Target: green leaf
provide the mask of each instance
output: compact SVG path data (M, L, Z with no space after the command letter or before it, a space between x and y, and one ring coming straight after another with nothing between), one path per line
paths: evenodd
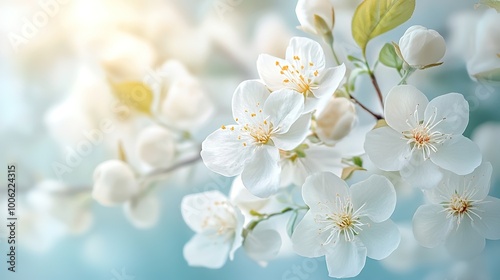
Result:
M359 167L363 167L363 161L361 157L357 156L356 156L352 158L354 164Z
M151 89L145 84L141 82L137 82L133 81L134 82L111 83L111 87L114 94L119 100L127 106L129 106L139 112L147 114L151 114L151 107L153 100L153 94Z
M288 221L286 227L287 231L287 235L288 233L289 237L291 237L294 231L297 224L298 215L299 215L297 211L294 211L291 215Z
M357 8L354 14L352 22L352 35L356 42L361 48L364 56L365 55L368 42L372 39L386 32L391 30L405 22L411 17L415 8L415 0L364 0Z
M397 54L394 45L390 44L391 43L386 43L381 50L379 54L379 61L386 66L397 69L399 72L402 68L403 64L403 62Z
M500 12L500 0L480 0L478 4L476 5L485 5L495 9L498 12Z

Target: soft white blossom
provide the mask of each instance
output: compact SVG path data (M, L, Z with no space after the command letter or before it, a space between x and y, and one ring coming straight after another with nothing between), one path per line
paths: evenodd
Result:
M171 166L176 153L176 142L173 134L166 129L159 126L151 126L142 130L139 135L136 144L136 151L140 160L153 167L159 168Z
M429 102L426 96L413 86L404 85L394 87L386 97L384 113L388 126L375 129L366 134L365 149L369 157L376 166L385 171L399 171L402 177L416 187L425 188L432 188L438 183L442 176L441 168L463 175L472 172L481 162L481 154L476 144L462 135L468 123L469 117L469 107L467 102L461 94L451 93L437 97Z
M439 184L435 189L425 192L431 203L420 206L415 213L413 219L413 230L416 240L423 246L432 248L444 243L452 256L458 258L469 258L481 252L485 245L485 239L500 240L500 199L488 195L492 170L491 163L483 163L470 174L462 176L447 172Z
M305 106L304 109L306 113L314 110L328 100L338 88L344 77L346 70L345 64L335 67L326 68L325 61L325 56L322 48L319 43L310 39L301 37L295 37L290 40L290 43L286 51L286 58L282 59L265 54L261 54L258 58L257 63L257 68L261 79L271 91L282 89L289 89L303 94Z
M160 202L158 197L153 193L147 193L145 194L139 195L127 201L124 206L124 211L125 215L129 220L132 224L138 228L150 228L157 224L160 216Z
M245 251L249 257L263 265L267 262L275 258L278 254L280 250L282 243L281 237L279 233L275 230L262 228L258 226L256 228L248 232L243 244Z
M301 25L299 28L306 32L322 36L324 34L332 31L334 23L334 11L332 3L328 0L299 0L296 7L296 14L299 21Z
M228 257L232 260L235 252L242 244L243 239L242 234L244 218L239 209L233 206L223 194L218 191L210 191L186 196L182 199L181 208L183 218L186 223L196 234L184 247L184 256L190 266L201 266L209 268L219 268L224 265Z
M498 147L497 139L500 139L500 123L496 122L488 122L482 124L475 128L471 138L479 147L482 153L483 161L487 161L491 163L493 168L493 181L500 179L500 150Z
M133 170L128 164L120 160L109 160L100 164L95 168L93 176L94 182L92 193L92 197L104 206L114 206L125 202L138 193L140 189Z
M228 177L241 174L243 183L250 192L259 197L267 197L277 192L280 184L279 150L291 150L298 146L306 137L310 123L310 114L303 115L303 96L293 91L285 89L270 93L266 87L258 81L245 81L239 85L233 96L232 103L233 116L237 124L224 126L211 134L203 141L201 155L206 166L213 171Z
M332 145L344 138L348 134L349 134L356 122L357 118L355 107L353 103L349 99L340 97L331 97L329 101L325 107L317 117L316 120L316 133L323 142L328 145Z
M396 194L393 186L384 176L373 175L366 180L355 184L349 188L346 183L334 174L327 172L322 172L308 177L302 188L303 199L310 209L296 228L292 236L292 241L296 252L300 255L311 258L325 255L328 269L329 276L338 278L353 277L359 274L364 266L367 256L377 260L383 259L390 255L397 247L400 241L400 234L396 225L389 219L395 209L396 201Z
M418 25L414 25L407 29L403 36L400 38L399 45L403 59L411 66L417 68L423 68L426 66L437 63L442 59L446 51L446 44L444 39L437 31Z

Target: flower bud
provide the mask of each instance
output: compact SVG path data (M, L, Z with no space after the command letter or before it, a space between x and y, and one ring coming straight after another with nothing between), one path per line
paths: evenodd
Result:
M162 168L163 167L167 167L171 165L175 155L176 149L176 143L172 134L164 128L157 126L146 127L139 135L136 146L137 154L140 160L146 163L152 167Z
M324 109L319 115L316 122L317 127L316 132L319 138L327 145L331 145L337 142L346 136L351 130L354 125L357 118L354 104L349 99L340 97L332 97Z
M299 0L296 7L296 11L297 17L301 25L300 28L304 31L309 33L318 35L322 36L328 33L333 29L334 21L334 13L333 6L329 0Z
M119 160L108 160L98 165L94 172L94 184L92 193L92 197L104 206L112 206L126 202L126 201L139 192L139 186L135 178L134 172L128 164Z
M439 61L444 55L446 51L446 46L445 41L441 35L437 31L423 27L423 26L416 25L409 28L401 38L399 42L399 46L404 60L412 67L421 69L427 66L438 63Z

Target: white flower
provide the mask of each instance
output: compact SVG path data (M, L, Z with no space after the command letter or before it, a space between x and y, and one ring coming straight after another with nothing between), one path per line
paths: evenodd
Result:
M355 184L349 188L345 182L330 172L322 172L308 177L302 188L303 199L310 209L296 228L292 236L294 250L300 255L311 258L325 255L328 269L329 276L339 278L357 276L364 266L367 256L377 260L383 259L390 255L398 246L400 241L400 234L396 225L389 219L394 210L396 203L396 193L391 183L383 176L373 175L366 180Z
M260 211L264 208L270 204L271 200L270 198L260 198L255 196L248 191L243 184L241 176L237 176L233 181L231 187L229 197L232 204L236 206L242 211L244 215L249 214L251 210Z
M256 228L248 232L243 244L245 251L249 257L263 265L267 262L275 258L279 252L282 244L281 236L277 231L270 229L266 229L262 227L258 226Z
M321 141L328 145L332 145L344 138L351 130L356 123L357 117L354 104L349 99L340 97L331 97L329 101L316 120L316 132Z
M423 205L418 208L413 217L413 230L416 240L423 246L431 248L438 246L444 242L450 254L455 257L460 258L472 257L482 251L485 245L485 239L500 240L500 199L488 196L492 168L490 163L483 163L471 174L462 176L447 172L438 186L434 189L426 193L432 204Z
M298 146L298 148L292 151L281 151L281 165L282 169L281 174L281 185L286 186L293 184L300 187L305 181L308 176L317 172L328 171L340 176L343 168L342 157L339 151L332 147L316 144L309 143Z
M150 228L157 224L160 216L160 202L158 198L152 193L146 193L148 194L139 195L127 201L124 206L124 212L126 216L133 225L138 228Z
M483 161L487 161L491 163L493 168L493 180L500 180L500 150L497 145L496 140L500 138L500 123L496 122L488 122L478 126L474 131L471 138L479 147L482 153Z
M171 166L176 153L176 142L173 134L164 128L159 126L151 126L142 130L139 135L136 144L136 149L139 159L153 167L159 168Z
M332 3L328 0L299 0L296 7L296 14L299 21L301 25L299 28L306 32L313 34L320 35L320 36L328 32L332 31L334 23L334 9ZM318 22L318 20L322 20L324 22Z
M481 154L476 144L462 135L468 123L469 115L469 109L468 104L461 94L451 93L437 97L429 102L426 96L412 85L395 86L386 97L384 113L388 126L375 129L369 132L366 137L365 146L366 153L374 164L379 168L385 171L400 171L401 176L415 186L421 188L431 188L437 185L442 176L439 167L462 175L472 172L481 162Z
M128 164L120 160L108 160L98 165L94 171L93 177L94 183L92 193L92 197L104 206L112 206L126 202L128 200L138 193L140 189L133 170Z
M437 63L444 55L446 51L446 46L445 41L441 35L437 31L423 27L424 26L414 25L407 29L403 36L400 38L399 45L404 60L411 66L417 68L422 68L429 65Z
M183 198L181 205L181 209L183 218L186 223L197 234L184 246L184 256L190 266L202 266L210 268L219 268L224 265L228 256L232 260L234 256L234 252L241 246L243 240L242 233L244 219L239 209L230 204L225 196L218 191L209 191L202 193L188 195Z
M334 94L343 79L345 74L346 68L343 64L337 67L325 68L325 56L320 44L308 38L296 37L291 39L286 52L286 58L285 60L265 54L260 55L257 61L257 67L260 77L271 91L282 89L290 89L301 93L305 99L305 104L304 111L308 112L312 111Z
M297 93L286 89L270 93L264 85L258 81L245 81L239 85L233 96L232 103L233 116L237 124L233 125L223 126L208 136L202 144L201 155L206 166L211 170L227 177L235 176L241 174L244 185L251 193L261 198L270 196L278 190L280 177L279 150L291 150L300 144L306 137L310 123L310 114L301 115L303 111L303 97Z

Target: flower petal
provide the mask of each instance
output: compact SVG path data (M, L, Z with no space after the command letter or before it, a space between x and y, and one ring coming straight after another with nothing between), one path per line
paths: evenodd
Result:
M428 99L423 93L413 86L407 85L400 85L392 88L386 96L384 113L387 124L398 132L406 131L410 129L409 125L405 122L409 119L413 121L415 112L416 110L418 114L418 121L423 120L424 116L424 111L428 103Z
M282 65L283 66L289 65L289 62L280 58L275 57L267 54L260 54L257 60L257 68L260 79L262 80L271 91L275 91L281 89L286 88L286 84L282 81L286 78L280 73Z
M309 128L311 123L311 114L305 114L298 118L288 130L286 133L280 134L275 134L272 139L276 147L283 150L292 150L304 141L307 136L309 132Z
M341 278L353 277L358 275L361 271L365 265L367 253L367 248L362 245L359 241L354 241L348 242L341 238L333 247L326 252L326 262L330 277Z
M282 244L281 236L276 230L266 229L260 230L258 226L257 228L249 232L245 239L244 246L245 251L250 257L256 261L269 261L275 258L279 252Z
M466 193L469 194L474 194L469 198L476 200L482 200L486 198L489 192L493 169L491 163L487 162L483 162L480 166L475 169L471 174L465 175L461 183L457 184L458 188L458 192L462 194Z
M471 221L468 217L464 216L457 228L451 231L446 242L446 247L451 255L457 258L465 259L466 258L470 258L477 255L484 249L485 245L485 239L477 230L472 227Z
M364 147L367 154L371 161L379 168L385 171L399 171L410 158L410 148L406 141L401 138L401 134L389 127L381 127L367 133Z
M474 217L472 224L483 237L490 239L496 240L500 239L500 199L491 196L487 196L483 203L477 205L477 212L481 218Z
M358 236L364 245L367 249L367 256L371 258L376 260L380 260L385 258L389 256L399 245L401 239L401 235L397 226L394 222L390 220L385 221L380 223L370 223L368 227L364 227L362 231L359 232Z
M193 231L198 232L202 232L203 230L202 224L206 217L205 213L207 208L215 201L227 201L227 197L218 191L208 191L201 193L197 193L184 196L181 203L181 213L183 218L186 223Z
M211 237L201 234L196 234L184 247L183 251L184 257L190 266L201 266L209 268L216 269L221 268L225 263L227 259L230 248L230 244L224 241L225 237L222 235L216 238Z
M249 80L241 83L239 85L235 91L232 100L232 112L236 122L243 125L251 123L255 123L259 121L263 121L263 116L259 113L263 108L266 101L270 95L269 91L264 84L257 80ZM260 116L257 119L254 114Z
M301 69L300 66L304 66L303 73L311 71L312 73L316 70L320 71L325 68L325 57L323 49L319 43L311 39L303 37L293 37L290 41L290 43L286 51L286 60L291 63L296 65L297 69ZM313 65L309 64L312 63Z
M281 134L287 132L295 121L300 117L303 111L303 107L304 99L302 95L294 91L286 89L282 89L274 92L270 96L265 103L263 108L265 116L269 116L268 121L270 121L273 125L275 133Z
M234 207L237 222L234 234L233 242L232 242L229 254L229 259L232 260L234 259L234 254L237 249L240 248L243 242L243 237L242 235L245 218L241 212L237 207Z
M474 169L480 165L482 158L481 153L477 145L469 139L461 135L454 135L452 138L447 140L441 146L437 147L438 151L434 153L431 153L430 157L433 162L440 167L451 171L459 175L463 175L468 174L474 171Z
M305 203L314 211L324 212L329 210L328 206L332 205L337 197L344 199L349 198L349 192L347 184L344 181L334 174L330 172L321 172L309 176L302 187L302 195Z
M394 211L396 204L396 193L393 185L388 179L380 175L371 175L368 179L352 185L350 189L354 211L359 211L357 215L369 217L373 222L378 223L389 219Z
M442 206L431 204L420 206L416 211L413 217L413 231L415 239L423 246L429 248L434 248L443 242L452 228L452 219L447 219L447 214Z
M241 135L241 139L238 139L240 128L239 126L227 126L227 127L216 130L203 141L201 155L204 163L210 170L225 176L230 177L241 174L247 161L251 156L254 149L254 145L244 145L244 143L251 143L249 136Z
M256 148L253 156L251 160L249 160L241 175L244 186L254 195L261 198L265 198L277 192L280 184L279 182L280 178L279 151L275 146L263 145Z
M430 160L424 160L423 155L419 152L414 152L410 159L400 171L400 176L414 187L424 189L431 189L436 187L439 183L443 177L443 174L439 167Z
M321 256L325 254L325 252L320 240L318 239L319 237L318 225L316 223L314 217L315 214L310 211L309 210L306 214L296 227L292 235L291 240L293 244L293 247L296 253L302 256L312 258Z
M426 122L430 119L434 119L434 121L442 121L435 126L434 130L447 134L463 134L469 122L469 105L462 95L457 93L449 93L435 98L429 102L425 111L425 117L424 122Z
M315 82L319 85L318 89L312 91L315 97L320 98L326 96L331 97L335 92L344 78L346 71L346 67L344 63L340 65L335 67L328 68L321 77L319 82Z

